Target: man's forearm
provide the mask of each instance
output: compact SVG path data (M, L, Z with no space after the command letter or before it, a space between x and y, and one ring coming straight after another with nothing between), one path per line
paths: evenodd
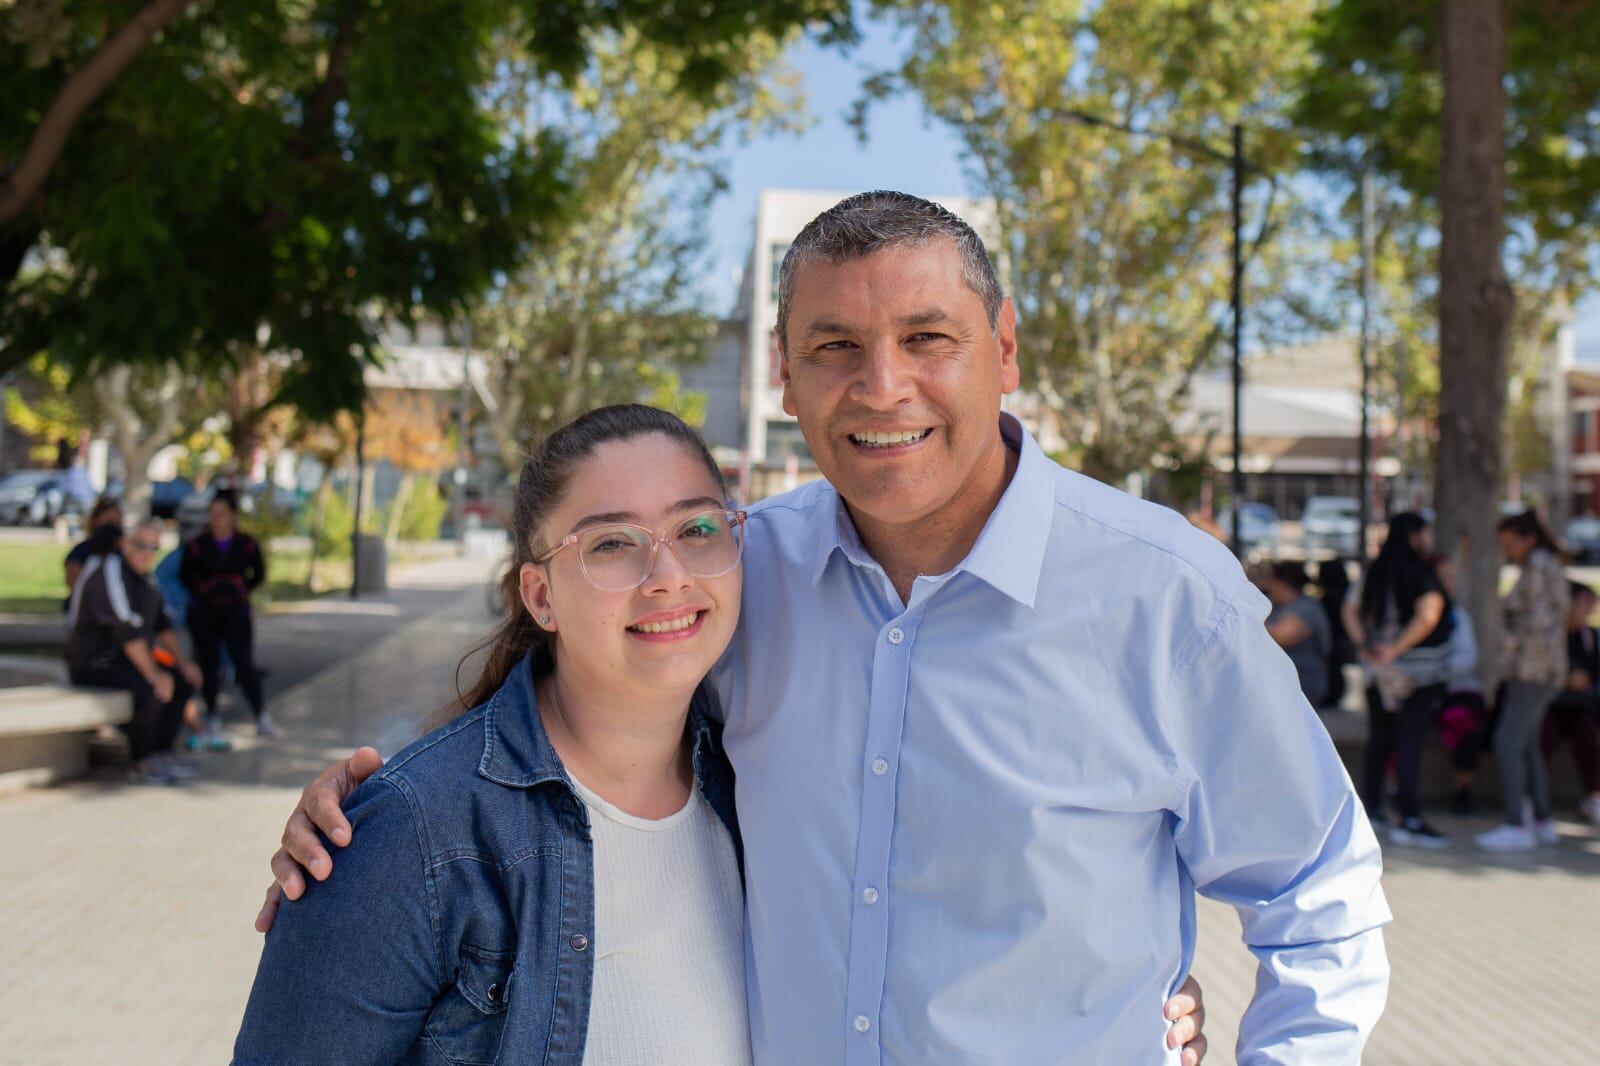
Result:
M158 675L158 668L152 656L148 642L143 637L127 642L122 646L123 652L145 680L153 685Z
M1348 938L1281 947L1250 947L1259 964L1256 994L1241 1022L1237 1052L1238 1066L1266 1066L1270 1064L1355 1064L1361 1061L1362 1051L1385 1005L1389 980L1389 969L1381 929L1375 928Z

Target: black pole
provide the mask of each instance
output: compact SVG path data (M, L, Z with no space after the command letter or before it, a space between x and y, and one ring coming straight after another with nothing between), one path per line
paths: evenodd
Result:
M364 455L364 406L356 415L357 436L356 443L356 495L354 511L354 528L352 534L352 578L349 593L349 599L358 599L360 573L362 534L361 526L365 468Z
M1370 349L1373 264L1373 232L1374 189L1370 155L1364 165L1361 181L1361 217L1360 221L1361 265L1360 285L1361 319L1359 347L1361 374L1358 532L1357 559L1364 574L1368 558L1367 533L1371 519L1372 486L1371 481L1371 431L1370 422L1371 354Z
M1243 388L1242 343L1243 310L1242 295L1243 256L1242 251L1242 193L1244 164L1242 126L1236 123L1232 127L1231 173L1232 177L1232 276L1231 297L1232 319L1232 381L1233 403L1232 452L1232 499L1231 548L1236 557L1244 558L1241 523L1241 512L1244 495L1244 475L1242 467L1242 392Z

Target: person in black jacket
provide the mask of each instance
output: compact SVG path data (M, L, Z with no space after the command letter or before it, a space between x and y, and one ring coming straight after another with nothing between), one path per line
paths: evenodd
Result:
M257 540L237 528L237 497L230 491L219 491L210 504L207 527L185 545L178 578L191 595L187 621L204 679L202 690L208 717L208 730L214 735L221 733L217 702L220 683L220 649L225 646L234 668L235 679L254 713L259 735L272 736L276 731L264 708L260 676L253 656L253 622L250 604L251 593L265 580L266 568Z
M122 728L128 738L135 782L149 784L171 784L194 773L193 765L176 758L172 750L194 682L201 680L194 664L182 656L162 595L147 576L160 544L160 523L148 521L138 524L126 538L120 526L105 524L95 530L69 605L68 668L73 684L128 691L133 697L133 716Z
M1561 740L1565 738L1571 746L1584 794L1579 808L1583 816L1600 827L1600 725L1600 634L1588 623L1597 603L1595 591L1587 585L1570 582L1571 604L1568 620L1568 649L1569 677L1564 691L1557 695L1549 707L1543 724L1542 753L1547 766L1552 762Z

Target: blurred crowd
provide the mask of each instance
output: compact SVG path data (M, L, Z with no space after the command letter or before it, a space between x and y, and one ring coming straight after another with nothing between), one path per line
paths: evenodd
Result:
M1489 852L1528 852L1557 840L1547 769L1565 747L1575 762L1582 791L1578 814L1600 828L1600 635L1590 623L1598 601L1592 587L1568 580L1561 547L1535 512L1529 511L1503 518L1497 532L1499 550L1519 574L1504 598L1498 686L1487 693L1479 670L1479 648L1471 618L1456 602L1453 564L1434 552L1429 522L1416 512L1396 513L1377 557L1354 582L1342 561L1322 561L1313 582L1304 563L1283 560L1253 564L1250 575L1272 604L1266 628L1294 664L1306 699L1321 710L1339 706L1346 698L1346 666L1359 665L1370 728L1359 787L1372 824L1394 844L1432 848L1449 847L1451 839L1427 820L1422 801L1421 768L1425 751L1435 742L1447 752L1452 774L1450 805L1455 814L1475 812L1475 782L1483 752L1492 752L1501 794L1501 824L1475 837L1476 847Z
M251 595L267 577L260 542L239 527L239 500L233 491L222 487L211 496L204 526L180 532L178 546L159 559L165 524L152 516L126 523L121 505L113 497L100 498L89 511L86 536L65 559L68 671L73 684L128 692L132 698L133 717L124 725L135 783L169 785L193 776L198 768L179 751L227 750L221 726L222 690L236 684L254 714L258 734L271 737L276 731L263 703L261 671L255 665Z

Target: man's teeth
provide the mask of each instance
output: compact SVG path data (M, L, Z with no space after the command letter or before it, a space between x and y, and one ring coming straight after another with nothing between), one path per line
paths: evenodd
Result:
M851 439L856 443L870 447L890 447L903 445L916 442L924 438L932 430L925 429L916 431L887 433L871 432L851 434Z
M656 634L681 631L689 628L700 618L700 612L665 622L641 624L629 627L636 631L645 633Z

